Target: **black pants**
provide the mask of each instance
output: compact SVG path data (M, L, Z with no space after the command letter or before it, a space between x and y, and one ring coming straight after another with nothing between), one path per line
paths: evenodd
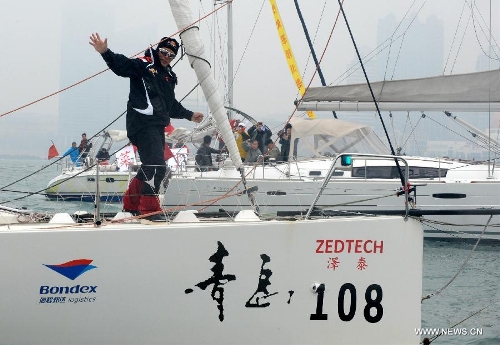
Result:
M166 164L164 158L165 135L163 126L150 126L144 128L137 132L134 136L130 138L132 143L137 146L142 165L136 177L140 180L144 182L142 188L142 195L157 195L161 184L166 174Z

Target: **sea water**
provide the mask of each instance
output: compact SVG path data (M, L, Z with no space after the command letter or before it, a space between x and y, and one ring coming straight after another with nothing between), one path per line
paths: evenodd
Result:
M500 302L491 305L496 300L500 300L500 245L479 245L462 271L442 292L422 302L422 329L414 331L438 332L442 334L432 344L468 344L487 345L500 344ZM42 192L31 195L29 193L41 191L52 178L60 174L61 168L55 165L39 170L50 163L48 161L5 159L0 159L0 205L12 207L23 207L41 212L56 212L60 211L71 212L81 210L93 213L94 204L86 202L60 202L47 200ZM459 242L442 242L425 240L424 244L423 283L422 292L424 296L435 293L451 281L473 249L473 245ZM121 204L101 204L101 212L118 212L121 208ZM472 314L489 305L490 306L478 314L467 319ZM12 185L4 187L17 180L22 180ZM36 173L27 179L23 177ZM388 334L388 343L390 343L390 334ZM451 327L458 324L455 328Z

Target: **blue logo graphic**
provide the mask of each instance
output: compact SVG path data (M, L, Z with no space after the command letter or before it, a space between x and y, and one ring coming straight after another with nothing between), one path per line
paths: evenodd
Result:
M94 260L86 259L78 259L76 260L68 261L68 262L56 265L43 265L62 275L72 280L74 280L81 275L86 272L97 267L89 264Z

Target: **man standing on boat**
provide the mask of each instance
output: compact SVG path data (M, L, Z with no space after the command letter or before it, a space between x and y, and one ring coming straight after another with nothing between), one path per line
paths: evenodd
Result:
M165 142L164 129L170 122L170 118L182 118L201 123L204 117L203 113L188 111L175 98L174 88L177 83L177 78L170 65L178 52L179 44L175 39L167 37L162 38L156 49L147 50L144 57L130 58L113 52L108 48L107 39L102 40L98 33L91 34L89 43L101 55L110 69L118 76L130 78L130 91L127 106L126 128L128 137L132 143L137 146L142 164L141 169L131 182L123 198L124 210L134 213L147 214L161 210L158 198L159 189L166 172L166 164L164 160L164 150ZM158 214L148 217L152 220L163 220L163 216Z
M86 157L87 157L89 152L92 147L92 143L90 143L86 136L86 133L82 133L82 137L81 142L79 146L79 153L80 155L82 160L85 161Z
M257 122L257 124L252 126L247 132L251 139L257 139L259 144L258 144L260 152L265 152L265 143L267 139L271 138L272 134L272 131L266 126L261 122Z

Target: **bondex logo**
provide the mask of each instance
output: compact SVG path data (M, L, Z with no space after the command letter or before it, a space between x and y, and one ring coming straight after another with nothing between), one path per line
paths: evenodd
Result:
M69 287L70 286L40 286L40 294L61 294L59 295L68 294L91 293L97 293L96 288L97 290L97 286L77 285Z

